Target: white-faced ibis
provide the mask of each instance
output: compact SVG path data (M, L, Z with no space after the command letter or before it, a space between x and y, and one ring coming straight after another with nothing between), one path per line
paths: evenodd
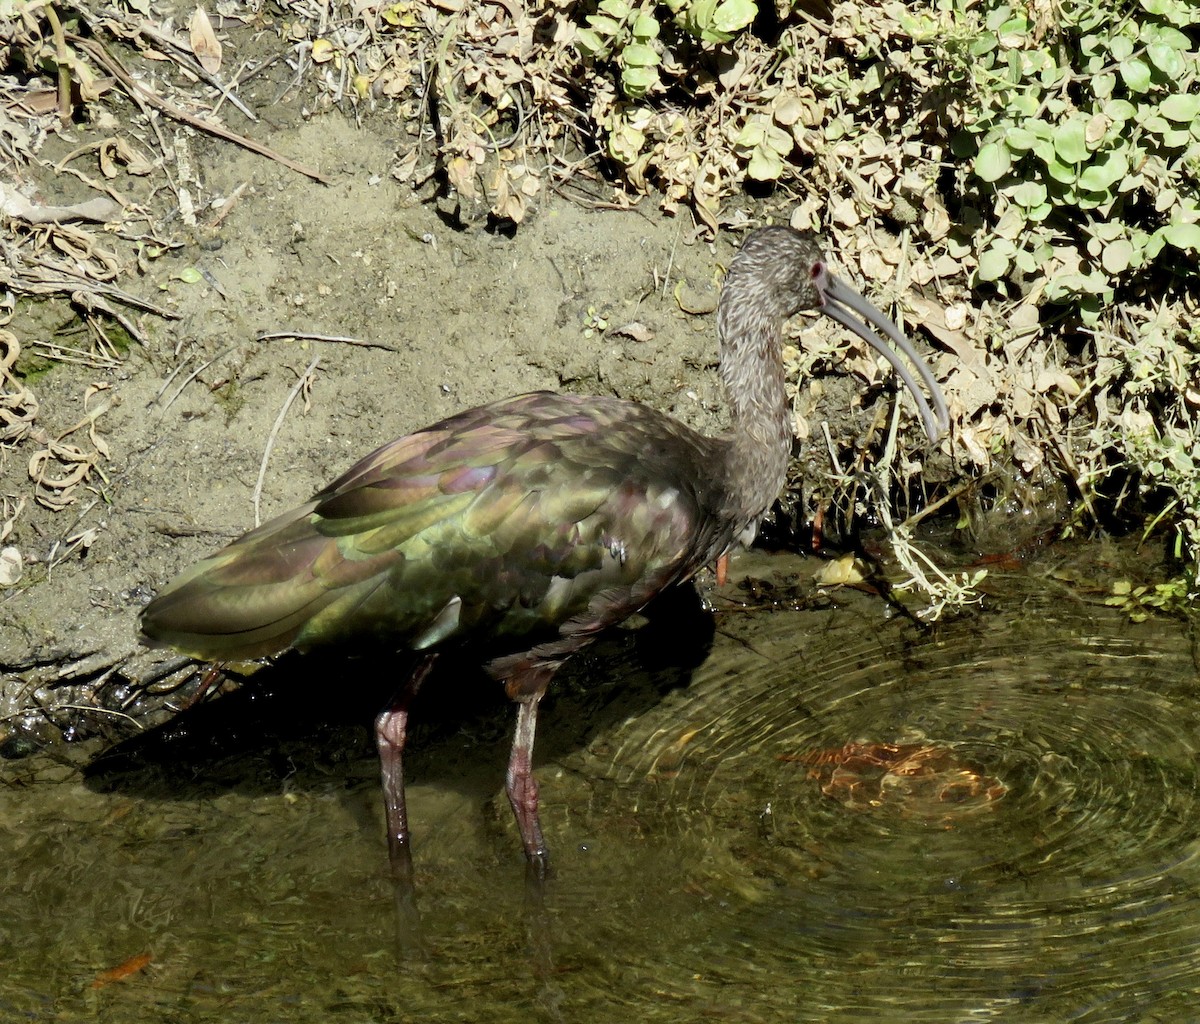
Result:
M786 227L765 227L749 235L725 278L717 314L721 370L731 410L731 431L720 437L706 437L653 408L614 398L535 392L463 412L375 450L304 504L245 535L172 581L145 609L140 620L145 641L209 661L249 660L324 645L376 640L413 654L411 673L375 722L392 865L399 876L411 871L402 766L409 703L442 649L454 644L481 650L487 669L519 707L506 785L530 864L541 872L546 856L531 761L538 704L557 668L605 629L624 620L665 589L683 583L739 543L748 543L784 484L793 433L781 354L784 320L811 307L846 325L890 361L912 393L931 441L949 426L944 399L929 370L896 326L828 270L814 241ZM935 414L897 350L910 362L932 396ZM890 339L890 345L851 313L856 313Z

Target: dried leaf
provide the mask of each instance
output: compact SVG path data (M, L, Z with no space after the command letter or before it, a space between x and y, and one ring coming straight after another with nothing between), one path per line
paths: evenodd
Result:
M191 49L202 67L210 74L216 74L220 69L222 61L222 47L203 8L198 6L189 21L189 32Z
M856 585L862 583L865 578L861 565L853 554L848 554L826 563L812 575L813 581L820 586L827 586Z
M857 226L860 222L860 218L853 200L849 198L843 198L834 202L830 208L829 212L832 219L835 223L848 227Z
M952 351L961 365L983 379L988 374L984 355L958 327L963 327L965 318L957 307L946 308L935 302L919 296L909 297L909 302L918 322L936 338Z
M400 157L392 167L390 172L393 178L401 182L409 182L414 178L419 155L418 150L415 148Z
M1032 444L1022 432L1014 432L1012 438L1012 451L1026 473L1031 473L1044 462L1044 456L1041 450Z
M29 459L28 472L35 485L35 497L39 504L54 511L65 509L75 500L74 493L80 483L88 477L98 453L88 454L76 446L53 441L45 448L37 452ZM49 477L48 473L56 470L58 475Z
M865 277L875 282L887 282L893 277L893 268L887 263L879 252L872 250L868 250L861 255L860 262L860 269Z
M1080 386L1074 379L1060 369L1054 368L1045 368L1038 373L1034 386L1036 391L1044 394L1056 388L1060 390L1069 397L1077 397L1080 393Z
M717 295L714 289L704 292L693 288L687 281L681 279L677 284L674 290L674 296L680 309L687 313L695 315L701 315L713 312L717 306Z
M7 588L16 584L21 577L23 570L23 560L19 549L11 545L0 550L0 588Z
M13 500L5 496L0 501L0 517L0 542L6 540L12 533L16 520L24 509L27 500L23 497Z
M804 117L807 107L803 100L794 93L787 93L777 99L774 106L774 117L777 122L785 127L789 127L797 123Z
M112 137L99 144L98 158L102 172L107 179L117 176L117 163L123 165L127 173L139 176L149 175L154 169L155 163L139 153L123 137Z
M34 224L60 223L72 220L82 220L101 222L117 220L122 211L121 206L108 197L99 197L69 206L35 205L19 192L0 183L0 214Z
M965 448L973 462L979 467L990 467L990 459L985 440L982 444L974 428L966 424L960 423L956 429L955 438Z
M476 168L473 162L462 156L458 156L449 161L446 170L449 181L455 190L465 199L473 200L478 197L478 190L476 186Z
M638 342L647 342L655 338L655 331L640 321L632 321L621 326L610 329L609 334L624 336Z
M15 365L20 352L20 346L16 335L6 330L0 330L0 442L16 442L25 437L31 430L39 412L39 405L35 395L15 375ZM7 532L0 534L1 539ZM11 519L8 524L11 529Z

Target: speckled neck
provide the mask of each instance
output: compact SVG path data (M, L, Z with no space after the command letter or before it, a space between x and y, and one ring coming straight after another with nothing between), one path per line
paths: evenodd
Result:
M793 433L781 354L783 326L786 316L760 272L735 260L723 286L718 313L720 371L731 407L732 431L726 457L727 498L724 512L736 522L735 534L757 524L781 492L791 452Z

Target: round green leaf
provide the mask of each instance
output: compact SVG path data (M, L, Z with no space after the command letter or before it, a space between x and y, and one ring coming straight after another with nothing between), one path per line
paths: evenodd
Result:
M793 135L773 123L767 126L761 145L783 156L789 155L794 145Z
M1033 151L1039 160L1048 165L1052 162L1057 162L1052 141L1039 139L1034 144Z
M1101 255L1101 263L1104 269L1110 274L1117 275L1128 269L1131 264L1134 251L1133 247L1129 241L1124 239L1119 239L1104 246Z
M1056 126L1060 124L1063 118L1075 112L1075 104L1065 96L1052 95L1045 97L1038 111L1039 116L1044 113L1051 115Z
M1183 27L1195 27L1195 17L1194 8L1190 5L1182 4L1174 0L1143 0L1143 6L1152 13L1160 14L1163 18L1175 25Z
M994 34L990 32L982 32L970 42L968 49L970 54L977 57L982 56L994 50L997 44L997 40Z
M719 31L727 33L734 33L744 28L752 22L757 15L757 5L751 0L724 0L717 6L713 16L713 26Z
M606 49L607 45L594 30L587 28L579 28L576 32L576 39L581 50L588 56L594 56L602 54Z
M1149 89L1151 82L1151 75L1149 67L1142 61L1136 58L1131 58L1121 63L1119 70L1122 78L1128 88L1133 92L1142 93Z
M746 173L752 178L761 181L773 181L779 178L783 170L783 161L777 153L766 147L756 147L751 154Z
M1068 67L1062 67L1048 60L1038 76L1041 86L1046 90L1056 89L1066 76L1070 73Z
M1019 117L1026 118L1031 118L1039 111L1041 104L1040 95L1032 89L1010 95L1006 104L1008 110Z
M682 9L682 20L688 31L701 38L706 38L706 33L710 33L717 0L695 0Z
M621 58L628 67L641 67L645 68L657 66L661 62L661 58L655 49L647 45L639 43L630 43L622 49Z
M1125 36L1118 35L1109 42L1109 51L1112 59L1118 62L1122 62L1131 57L1134 49L1134 41Z
M1014 190L1013 199L1019 206L1027 208L1037 207L1045 202L1047 195L1046 185L1038 181L1024 181Z
M759 147L766 135L766 124L760 119L746 121L735 140L735 146L745 148Z
M654 67L634 66L627 66L622 71L621 77L622 85L626 94L632 98L637 99L645 95L648 90L658 83L659 79L658 72Z
M1127 156L1123 150L1115 150L1107 153L1097 154L1079 176L1078 183L1080 188L1092 192L1105 193L1126 175L1129 168Z
M1019 248L1016 252L1016 256L1013 257L1013 261L1016 265L1016 269L1020 270L1022 274L1037 274L1042 268L1042 264L1036 256L1025 248Z
M1011 167L1011 156L1007 147L1002 144L993 142L982 145L976 158L974 169L976 175L982 180L988 182L993 182L1004 176Z
M1200 223L1180 223L1166 226L1160 230L1161 235L1168 243L1177 248L1200 253Z
M1113 242L1122 237L1128 237L1126 227L1117 220L1092 224L1090 230L1093 238L1104 244ZM1095 251L1099 252L1099 245Z
M620 31L621 25L619 21L608 16L596 14L588 17L588 22L590 26L602 35L612 36L616 34Z
M1114 99L1105 103L1102 112L1116 123L1123 123L1133 119L1137 112L1135 105L1125 99Z
M1152 21L1147 21L1142 24L1140 33L1142 40L1146 43L1160 43L1170 47L1182 53L1188 52L1192 47L1192 41L1187 35L1177 29Z
M1004 140L1007 147L1014 152L1019 153L1026 151L1032 148L1037 140L1037 136L1030 130L1020 127L1012 127L1005 133Z
M1103 5L1096 5L1090 8L1081 6L1072 12L1073 21L1081 31L1095 31L1101 28L1108 28L1112 20L1111 8Z
M656 38L660 31L660 26L656 18L644 12L638 14L633 23L631 31L634 38L640 40L647 40Z
M1074 166L1065 164L1056 158L1052 158L1046 161L1046 169L1050 177L1061 184L1074 185L1077 177L1077 172Z
M1116 76L1109 72L1098 72L1091 76L1090 83L1093 94L1100 100L1106 100L1112 96L1116 81Z
M1164 99L1159 105L1159 112L1166 118L1174 122L1191 124L1200 116L1200 94L1194 93L1176 93Z
M998 30L1001 45L1008 47L1020 47L1030 30L1030 24L1028 19L1022 16L1009 19L1000 26Z
M1141 0L1141 7L1151 14L1163 17L1177 24L1182 23L1176 19L1181 15L1187 16L1188 12L1182 9L1177 0Z
M1146 53L1151 62L1166 76L1171 79L1177 78L1183 73L1185 66L1185 61L1181 53L1173 46L1160 42L1155 42L1146 47Z
M995 248L991 248L980 254L977 275L981 281L995 281L1002 277L1008 270L1010 261L1008 254L1001 252Z
M1054 139L1055 152L1064 163L1080 163L1088 158L1088 149L1086 143L1086 122L1081 118L1075 117L1060 125Z

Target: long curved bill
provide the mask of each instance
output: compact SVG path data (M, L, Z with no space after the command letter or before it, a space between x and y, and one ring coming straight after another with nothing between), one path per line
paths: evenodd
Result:
M888 360L899 375L915 400L930 442L935 443L949 428L949 418L945 398L929 367L895 323L888 318L845 282L826 270L815 281L823 302L817 309L852 331ZM912 364L932 399L932 408L901 355ZM867 325L871 324L890 340L885 340Z

